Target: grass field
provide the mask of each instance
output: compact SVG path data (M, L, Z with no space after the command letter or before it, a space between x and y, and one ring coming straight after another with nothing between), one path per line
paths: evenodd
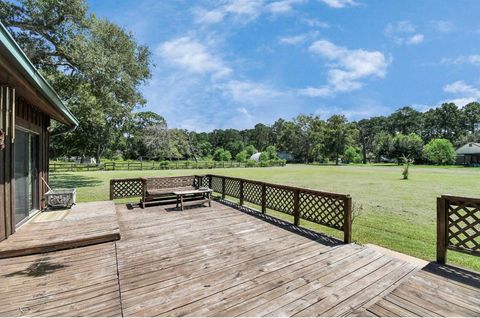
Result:
M449 194L480 197L480 169L473 168L411 167L410 180L401 180L402 167L396 166L322 166L289 165L285 167L194 170L142 171L106 171L67 173L53 173L50 180L53 187L77 187L77 198L78 202L108 200L109 179L145 176L167 176L209 173L240 177L296 186L351 194L355 207L363 207L362 213L355 219L353 226L353 239L360 243L372 243L427 260L435 260L436 232L436 197L441 194ZM448 251L449 262L480 271L480 258ZM301 225L319 230L340 237L343 233L325 228L304 221Z

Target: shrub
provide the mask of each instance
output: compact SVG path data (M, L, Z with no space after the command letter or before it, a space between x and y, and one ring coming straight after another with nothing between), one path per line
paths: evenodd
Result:
M246 166L249 167L255 167L257 164L258 163L254 160L252 160L248 159L246 162Z
M236 155L236 158L235 156L236 161L240 162L244 162L248 159L248 155L247 151L244 150L240 152Z
M159 164L160 168L163 169L168 169L169 163L169 161L161 161Z
M262 152L259 157L259 161L262 162L268 161L269 160L269 156L268 152Z
M253 154L257 153L257 149L254 146L250 145L244 148L246 149L244 149L247 153L247 157L250 158Z
M268 155L268 157L270 160L274 160L278 158L277 151L276 147L272 145L266 148L265 151Z
M355 162L356 163L361 162L360 149L357 148L352 146L350 146L345 150L343 160L347 163Z
M231 151L225 150L222 148L217 148L214 153L213 158L213 160L218 161L229 161L233 158L230 152Z
M433 139L426 145L424 147L423 151L426 158L430 161L436 164L453 164L456 159L456 153L454 148L452 144L449 140L445 139Z

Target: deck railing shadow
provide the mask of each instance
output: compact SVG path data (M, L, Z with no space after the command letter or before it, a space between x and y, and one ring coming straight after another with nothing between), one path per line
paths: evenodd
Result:
M232 208L236 210L249 215L283 229L302 236L320 243L327 246L331 246L344 245L343 241L340 240L322 233L317 232L301 227L267 214L262 213L259 211L246 206L241 206L235 203L228 200L219 198L216 201Z
M451 265L443 264L432 262L425 266L422 270L423 270L432 274L444 277L449 279L475 288L480 290L480 273L457 267Z

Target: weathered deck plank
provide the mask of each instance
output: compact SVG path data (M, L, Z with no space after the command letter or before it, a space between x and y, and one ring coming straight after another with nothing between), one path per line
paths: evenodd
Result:
M114 241L120 239L120 234L116 214L115 205L110 201L101 202L81 203L75 206L70 210L51 212L43 212L28 223L23 226L7 240L0 242L0 259L5 258L50 252L60 250L97 244ZM54 218L49 221L48 213L61 213L61 218L57 220Z
M376 297L415 268L402 261L393 259L371 249L355 245L325 245L215 202L211 208L197 208L179 212L159 207L153 207L142 210L141 216L123 206L117 206L122 239L118 244L119 270L124 314L132 316L225 316L296 315L307 309L314 313L313 305L319 303L319 297L326 300L321 303L323 312L334 311L338 314L347 313ZM338 299L327 296L344 291L344 298Z
M75 249L0 260L1 287L0 292L0 316L90 316L98 313L107 316L117 316L122 314L121 309L115 248L115 243L105 243L97 245Z

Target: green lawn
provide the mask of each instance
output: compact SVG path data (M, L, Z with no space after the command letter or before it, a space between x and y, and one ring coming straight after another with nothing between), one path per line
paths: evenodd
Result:
M113 178L124 178L144 176L162 176L185 175L209 173L240 177L296 186L351 194L355 207L363 206L363 212L355 220L353 226L353 239L360 243L372 243L427 260L435 260L436 197L441 194L449 194L480 197L480 169L472 168L453 168L411 167L410 180L401 180L402 167L396 166L375 165L361 166L323 166L287 165L286 167L264 168L251 168L188 170L142 171L105 171L66 173L55 173L51 175L51 184L55 187L77 187L77 200L80 202L102 200L108 200L109 182ZM480 271L480 258L449 251L449 262ZM315 224L304 222L304 226L327 232L342 238L342 232L327 230Z

